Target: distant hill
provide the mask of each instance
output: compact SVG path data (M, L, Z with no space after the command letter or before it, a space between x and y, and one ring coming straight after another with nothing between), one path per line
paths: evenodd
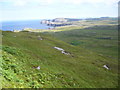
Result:
M118 20L118 18L116 17L101 17L99 18L83 18L85 19L79 18L59 18L51 19L47 20L47 19L42 20L42 21L55 22L67 22L74 21L87 20Z
M102 17L98 18L87 18L84 20L117 20L119 18L115 17Z
M75 21L79 21L84 19L71 18L64 18L67 19L68 22Z
M69 21L65 18L56 18L51 21L53 22L59 22L63 23Z
M87 20L118 20L118 18L116 17L101 17L99 18L87 18L83 19L77 18L56 18L52 20L55 22L69 22L74 21Z

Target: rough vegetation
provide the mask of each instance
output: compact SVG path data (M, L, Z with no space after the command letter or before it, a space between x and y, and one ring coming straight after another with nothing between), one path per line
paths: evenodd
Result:
M1 65L2 69L2 73L0 73L0 77L2 78L2 87L5 88L114 88L118 87L118 61L117 59L118 55L117 48L118 50L117 43L118 43L117 38L117 30L114 28L110 27L111 29L110 30L108 26L106 29L96 28L84 28L84 29L80 27L61 27L63 28L58 28L55 33L54 31L56 30L44 32L32 32L26 31L18 32L4 31L2 32L3 38L3 43L1 47L2 51L2 60L1 58L2 63ZM69 55L67 54L62 53L63 50L65 53L69 53ZM107 67L109 69L107 69L103 67Z

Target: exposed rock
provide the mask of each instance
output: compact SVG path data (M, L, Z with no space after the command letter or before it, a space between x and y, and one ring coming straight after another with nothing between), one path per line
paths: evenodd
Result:
M13 30L13 32L20 32L22 30Z
M53 22L67 22L67 19L63 18L57 18L53 19Z
M42 38L38 38L38 40L44 40Z
M57 47L53 47L56 49L62 51L64 51L64 49Z
M38 40L43 40L40 35L39 37L38 35Z
M33 66L34 69L38 69L39 71L40 67L41 66Z
M39 67L35 68L39 70L40 68L40 66L37 66Z
M49 20L43 20L42 19L41 24L47 24L47 26L59 27L60 26L72 25L69 21L68 23L68 19L64 18L55 18L57 19Z
M109 69L109 67L107 65L103 65L103 67L107 69L108 71Z
M65 51L62 51L62 53L66 55L70 55L71 54Z
M61 51L61 53L66 55L70 55L70 53L69 53L63 49L58 47L53 47L56 49L60 51Z

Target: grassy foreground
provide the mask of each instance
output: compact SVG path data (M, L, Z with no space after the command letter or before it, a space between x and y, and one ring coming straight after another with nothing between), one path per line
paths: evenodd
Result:
M84 48L75 46L65 42L57 39L48 34L44 33L19 32L18 33L7 31L3 31L3 35L2 58L2 73L3 75L1 76L2 80L2 87L5 88L114 88L118 86L117 68L117 59L104 56L104 55L96 53L91 50L88 50ZM62 48L68 52L71 54L67 55L63 54L59 51L53 48L56 46ZM103 65L108 65L110 68L110 70L103 68ZM67 34L66 34L63 38L68 41ZM40 69L36 69L35 67L37 67L40 66ZM39 40L39 35L42 39L43 40Z

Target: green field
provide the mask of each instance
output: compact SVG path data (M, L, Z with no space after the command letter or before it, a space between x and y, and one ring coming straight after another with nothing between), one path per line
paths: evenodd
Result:
M40 33L34 32L19 32L17 33L8 31L4 31L2 32L3 36L2 55L2 74L1 78L3 79L2 82L2 87L5 88L114 88L118 87L118 77L117 73L118 73L117 67L118 69L117 52L117 30L110 30L78 29L72 29L66 28L64 29L63 29L59 32L44 32ZM62 48L66 51L70 53L70 55L66 55L61 53L61 51L59 51L54 48L55 46L58 47ZM107 65L110 69L108 70L104 68L103 69L103 65ZM111 39L104 39L99 37L111 37ZM35 67L37 67L40 66L40 69L36 69ZM39 40L39 35L42 39L43 40Z
M68 43L69 44L79 47L83 47L83 48L91 50L99 54L103 54L103 55L108 57L115 58L117 59L118 57L118 30L116 25L112 26L96 26L88 28L82 28L84 29L79 28L75 28L77 27L71 29L71 27L57 29L61 31L59 32L46 32L49 33L53 36L59 39Z
M94 38L92 42L90 42L88 38L86 36L82 36L82 33L76 35L75 36L73 32L79 32L88 33L87 35L91 32L87 31L75 30L73 31L63 32L66 33L64 36L62 32L58 32L51 35L50 33L39 33L21 32L17 33L8 31L3 31L3 45L2 47L3 51L2 58L3 56L2 63L2 68L3 80L2 82L3 88L105 88L109 87L113 88L117 87L117 83L118 79L117 74L117 62L118 64L117 59L109 57L107 57L103 54L99 54L98 52L94 52L92 47L88 50L86 47L95 40ZM67 55L63 54L59 51L53 48L56 46L62 48L68 52L71 54ZM108 65L110 68L110 70L103 68L103 65ZM35 68L33 68L38 66L42 67L39 71ZM38 36L42 36L40 37L44 40L38 40ZM81 39L76 40L81 34ZM89 41L88 44L84 44L86 43L84 42ZM62 40L58 40L57 37L61 39ZM85 45L85 48L81 47L83 46ZM111 41L113 40L107 40L109 41L107 42ZM94 37L92 35L92 37L90 39ZM82 38L86 37L86 39ZM113 48L111 50L115 51L113 49ZM102 42L106 42L106 39L105 41ZM115 57L115 55L112 56Z

